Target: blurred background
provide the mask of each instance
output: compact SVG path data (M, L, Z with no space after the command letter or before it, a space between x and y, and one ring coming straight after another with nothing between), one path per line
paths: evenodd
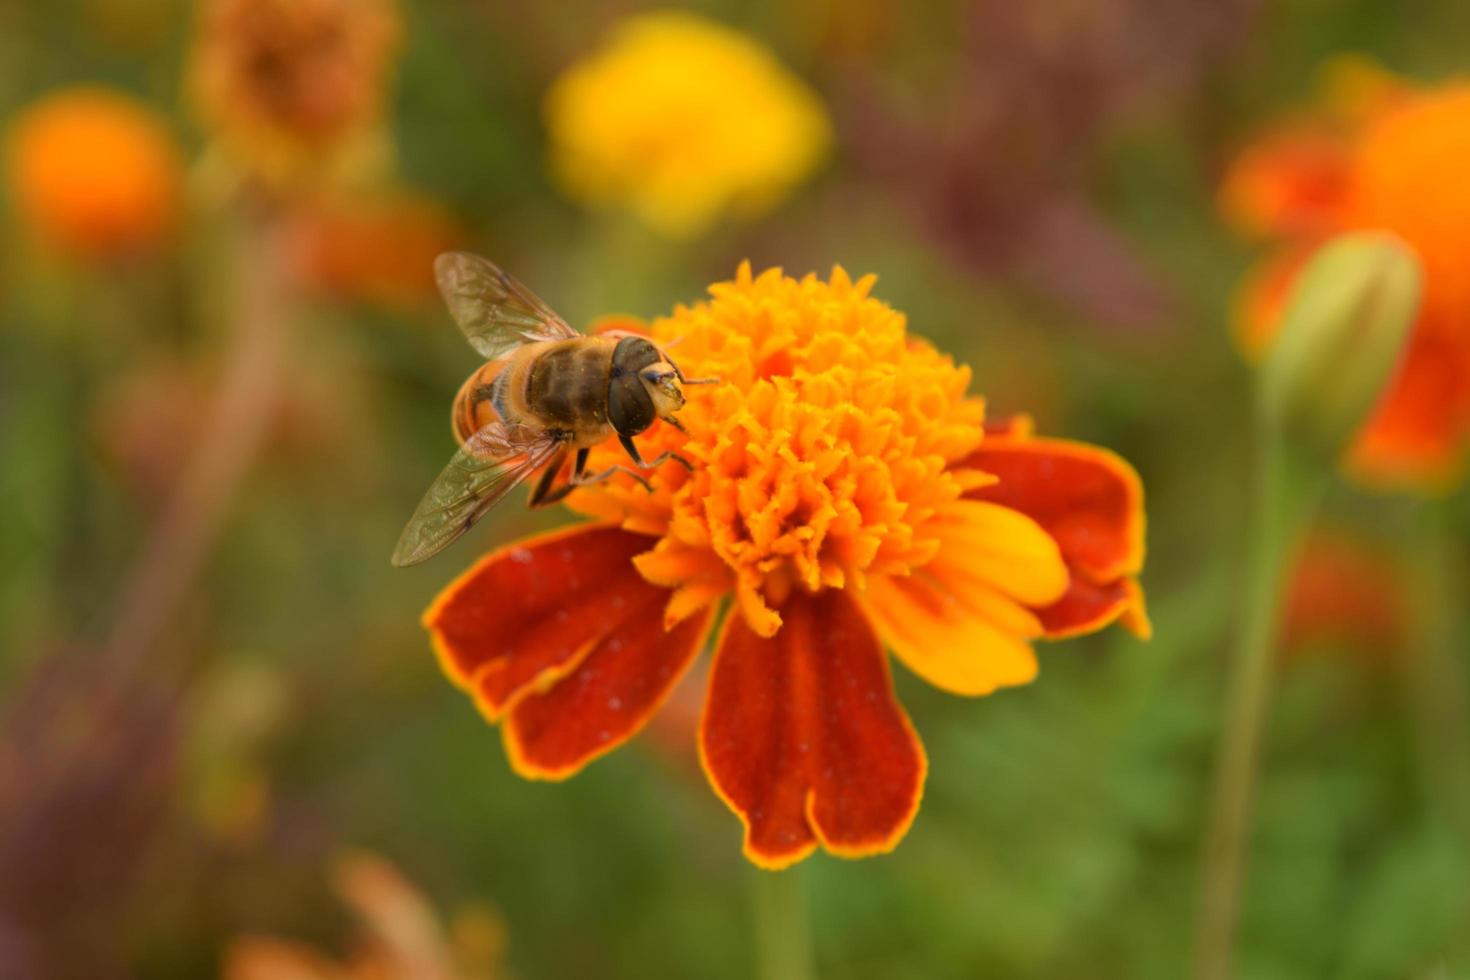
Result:
M564 785L529 784L508 771L498 735L441 675L417 618L432 596L482 549L568 516L503 506L448 556L407 571L387 564L400 526L452 450L448 404L477 361L440 306L429 268L437 251L471 247L510 269L575 325L612 312L655 317L732 275L737 265L878 274L877 295L908 314L910 328L970 363L993 416L1030 411L1041 429L1114 447L1140 469L1148 492L1151 644L1116 631L1044 650L1038 683L982 700L955 699L895 672L932 762L921 815L892 857L808 862L817 960L829 977L1175 978L1185 974L1223 664L1236 607L1249 454L1250 372L1231 340L1232 297L1258 250L1222 220L1216 192L1233 156L1267 125L1317 100L1324 69L1348 54L1428 85L1470 70L1470 8L1460 0L709 1L671 12L619 0L524 4L468 0L0 0L0 449L0 977L744 977L753 967L739 825L709 789L693 754L698 675L639 739ZM1470 977L1470 869L1461 675L1427 678L1414 652L1421 640L1464 654L1470 504L1359 491L1338 484L1294 578L1259 799L1238 962L1241 977Z

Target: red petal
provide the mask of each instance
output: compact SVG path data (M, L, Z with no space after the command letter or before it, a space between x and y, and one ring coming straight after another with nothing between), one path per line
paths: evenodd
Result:
M488 555L445 589L423 616L445 671L456 684L469 690L486 716L494 722L521 696L568 673L629 617L629 611L667 600L667 591L647 583L632 565L632 557L649 549L651 539L613 527L580 525L523 541Z
M774 638L764 639L751 631L740 614L728 616L716 653L700 736L701 759L714 787L745 824L745 853L755 864L770 868L784 867L809 855L819 842L831 853L853 857L891 851L907 830L918 809L927 764L921 744L893 693L886 657L871 626L851 598L837 589L811 595L797 593L781 610L784 626Z
M1000 504L1032 517L1057 541L1065 561L1094 582L1106 582L1141 570L1144 542L1143 485L1131 466L1112 452L1086 444L1057 439L989 437L960 465L978 468L996 476L999 482L970 491L966 496Z
M1421 321L1411 338L1405 358L1373 415L1360 433L1348 457L1349 468L1367 482L1388 487L1414 487L1432 490L1450 488L1462 464L1465 443L1470 436L1470 344L1432 323Z
M513 707L504 728L505 744L514 769L527 778L564 779L574 774L590 761L618 747L637 734L660 707L696 657L710 621L710 611L689 618L667 633L663 627L663 606L669 593L655 587L640 608L628 607L621 621L569 675L545 692L528 694Z
M1121 579L1105 584L1095 584L1074 573L1067 593L1051 606L1035 611L1048 639L1060 639L1095 632L1119 619L1135 634L1146 639L1151 635L1151 627L1146 614L1142 592L1132 579Z

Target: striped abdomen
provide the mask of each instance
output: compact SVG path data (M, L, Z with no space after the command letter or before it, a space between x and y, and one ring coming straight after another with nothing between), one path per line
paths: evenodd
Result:
M597 338L580 338L552 343L532 360L525 381L523 411L548 428L576 432L605 428L607 423L608 388L615 342Z
M564 432L579 445L590 445L608 436L608 397L615 338L583 337L567 340L526 344L505 358L482 365L462 386L452 408L452 421L456 439L462 443L487 423L501 419Z
M507 360L496 360L484 364L471 375L461 387L455 398L451 413L452 428L457 442L462 444L472 435L487 424L502 418L495 404L496 381L509 365Z

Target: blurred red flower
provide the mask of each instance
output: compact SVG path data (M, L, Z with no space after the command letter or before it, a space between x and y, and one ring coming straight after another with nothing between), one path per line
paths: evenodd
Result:
M1400 647L1409 628L1402 572L1395 568L1392 554L1357 535L1341 530L1324 529L1314 532L1305 545L1290 580L1283 612L1283 648L1294 653L1325 644L1344 646L1376 659Z
M464 233L446 209L428 196L404 191L315 202L303 206L295 221L303 276L306 285L333 296L395 308L414 307L437 295L433 274L434 257L458 246Z

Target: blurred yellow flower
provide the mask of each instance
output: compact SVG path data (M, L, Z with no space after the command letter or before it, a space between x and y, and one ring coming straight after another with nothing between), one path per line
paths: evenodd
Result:
M392 0L209 0L201 12L191 55L192 95L201 121L224 156L246 175L274 189L341 175L377 152L389 70L401 29Z
M114 257L157 247L176 224L180 201L181 164L174 140L160 117L132 97L101 87L76 87L53 92L22 112L8 128L6 152L7 194L37 237L60 251L88 258Z
M619 23L601 47L566 70L548 92L544 105L553 173L569 196L594 208L625 208L666 237L686 238L698 235L723 216L754 217L773 207L820 164L832 141L831 123L815 91L788 70L761 42L692 13L666 11L633 16Z

